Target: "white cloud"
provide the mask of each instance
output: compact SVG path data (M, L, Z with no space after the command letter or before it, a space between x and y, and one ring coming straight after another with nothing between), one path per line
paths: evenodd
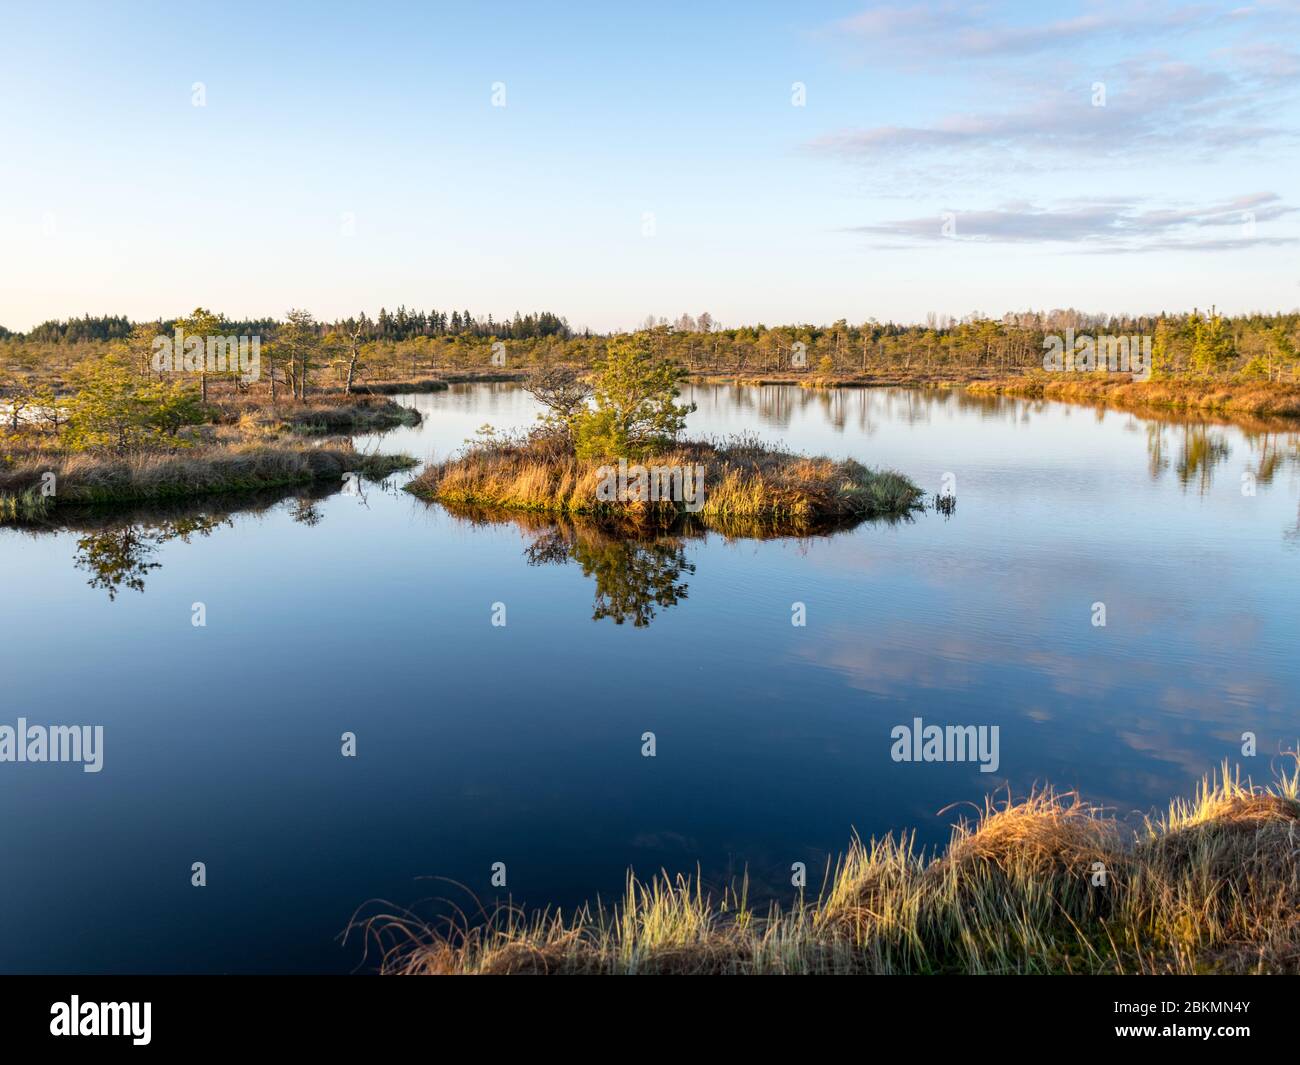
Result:
M1296 212L1272 192L1259 192L1207 205L1149 206L1143 201L1108 198L1086 201L1062 201L1048 208L1029 203L1006 204L989 210L956 210L853 227L848 232L869 235L886 247L910 247L946 241L986 244L1022 244L1069 245L1086 252L1222 251L1297 243L1296 237L1259 231L1261 225ZM1235 226L1239 233L1211 237L1205 231L1221 233Z

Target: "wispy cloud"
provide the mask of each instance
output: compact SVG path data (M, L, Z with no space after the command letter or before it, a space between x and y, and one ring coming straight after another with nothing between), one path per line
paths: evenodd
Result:
M1083 14L1036 21L1015 21L997 5L972 5L952 3L875 4L828 27L828 36L862 50L874 62L905 63L918 58L932 61L936 55L961 60L1024 58L1050 51L1063 51L1100 43L1122 42L1140 37L1165 39L1184 32L1217 31L1265 22L1275 33L1300 15L1300 5L1288 0L1248 4L1229 9L1220 4L1177 4L1141 2L1102 4Z
M1025 244L1067 245L1084 252L1128 253L1174 250L1193 251L1226 251L1297 243L1297 238L1260 232L1261 225L1295 213L1298 209L1283 202L1276 193L1259 192L1208 205L1152 207L1142 200L1127 202L1113 198L1082 201L1064 201L1048 208L1030 203L1006 204L990 210L957 210L848 228L850 232L872 236L879 247L915 247L942 241L984 244ZM1236 229L1214 238L1209 233Z
M1300 47L1300 0L1260 0L1239 5L1101 1L1065 14L999 4L878 4L832 26L836 41L881 65L904 70L901 83L913 89L871 98L870 122L828 129L804 142L805 149L858 170L862 189L876 197L964 203L947 235L958 242L1045 245L1085 252L1218 251L1296 244L1293 209L1274 193L1220 199L1225 162L1241 167L1265 164L1274 183L1280 163L1300 148ZM913 247L946 238L938 212L853 226L846 231L875 238L876 246ZM1062 183L1098 192L1084 200L1060 200ZM1119 180L1127 187L1123 197L1104 196Z
M950 114L924 125L886 125L834 131L812 139L810 148L869 161L902 162L959 151L969 162L980 153L1020 156L1038 166L1071 164L1083 157L1095 160L1139 157L1176 148L1183 158L1219 153L1233 148L1296 139L1300 130L1275 121L1259 75L1212 69L1182 60L1130 59L1111 67L1103 84L1101 106L1093 102L1097 91L1092 85L1046 90L1030 105L997 111L969 111ZM1275 50L1265 56L1253 52L1252 59L1268 62L1269 93L1300 86L1300 57Z

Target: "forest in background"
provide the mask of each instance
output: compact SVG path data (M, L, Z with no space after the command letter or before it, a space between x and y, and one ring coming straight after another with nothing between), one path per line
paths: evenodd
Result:
M657 356L674 361L691 374L712 375L850 378L887 374L955 380L1012 375L1041 369L1046 338L1072 329L1077 335L1151 337L1154 378L1231 379L1291 385L1300 379L1300 312L1223 315L1212 309L1173 314L1118 316L1070 310L1012 312L996 319L973 313L960 319L934 314L923 324L879 322L722 327L707 313L675 319L648 317L639 330ZM601 358L611 336L573 330L565 318L550 312L516 313L510 318L477 317L466 311L412 311L402 308L330 322L316 321L308 312L292 311L283 319L235 320L201 309L185 317L138 324L119 314L43 322L24 335L0 328L0 403L26 405L75 388L75 367L108 355L128 361L148 376L150 344L156 336L171 336L177 326L201 321L216 334L262 337L264 373L298 399L306 388L348 388L467 371L525 371L554 366L589 367ZM203 381L204 393L224 376L208 374ZM224 375L229 391L239 388L233 375Z

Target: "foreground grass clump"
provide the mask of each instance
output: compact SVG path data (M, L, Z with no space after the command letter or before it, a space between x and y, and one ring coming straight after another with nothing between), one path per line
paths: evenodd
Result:
M472 925L460 920L432 928L407 916L376 915L363 925L383 951L381 970L389 974L886 973L1114 974L1300 973L1300 772L1265 790L1231 778L1225 765L1222 776L1205 781L1193 800L1176 802L1139 832L1130 831L1077 797L1042 791L1019 803L988 803L976 821L958 824L944 853L929 856L908 836L854 843L834 869L820 898L758 910L750 905L745 887L711 893L695 878L630 880L620 906L586 906L570 916L552 910L530 915L506 906Z
M1092 404L1103 404L1135 410L1148 409L1248 415L1261 418L1300 418L1300 387L1251 379L1232 380L1203 378L1136 380L1121 374L1036 374L968 384L967 391L973 394L998 394Z
M618 463L577 458L564 433L540 430L519 438L493 438L471 445L462 455L428 468L407 487L417 495L455 505L609 517L623 520L668 522L690 512L705 525L720 527L734 521L760 521L803 528L822 523L873 517L903 517L921 506L922 491L902 474L870 469L856 462L806 457L764 447L749 439L681 442L640 463L652 476L654 470L702 470L702 480L689 506L684 499L602 499L600 490Z
M45 515L56 506L117 503L190 498L208 494L246 491L340 479L348 472L377 480L418 463L406 455L377 455L357 451L344 439L323 446L210 446L179 452L139 452L122 455L87 453L28 455L0 469L0 520L33 519ZM53 495L43 490L48 474L53 474Z

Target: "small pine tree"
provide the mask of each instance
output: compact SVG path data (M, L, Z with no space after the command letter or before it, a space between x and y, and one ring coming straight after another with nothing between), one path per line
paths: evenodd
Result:
M1175 369L1175 358L1172 341L1172 331L1166 318L1162 315L1157 321L1153 338L1150 376L1154 379L1163 379L1171 375Z
M1190 321L1193 336L1192 363L1199 372L1210 375L1220 372L1227 367L1234 355L1233 341L1223 317L1212 312L1208 319L1194 314Z
M597 460L623 458L634 460L646 457L668 445L684 427L686 417L696 406L675 403L684 371L669 361L656 357L642 339L619 339L610 341L603 357L597 363L593 384L594 409L585 409L574 415L573 434L579 457Z
M68 420L65 430L65 442L73 450L110 450L124 452L148 446L176 436L180 429L204 422L203 406L194 390L181 381L152 382L136 373L129 353L115 350L104 356L87 360L77 366L79 388L68 404Z

